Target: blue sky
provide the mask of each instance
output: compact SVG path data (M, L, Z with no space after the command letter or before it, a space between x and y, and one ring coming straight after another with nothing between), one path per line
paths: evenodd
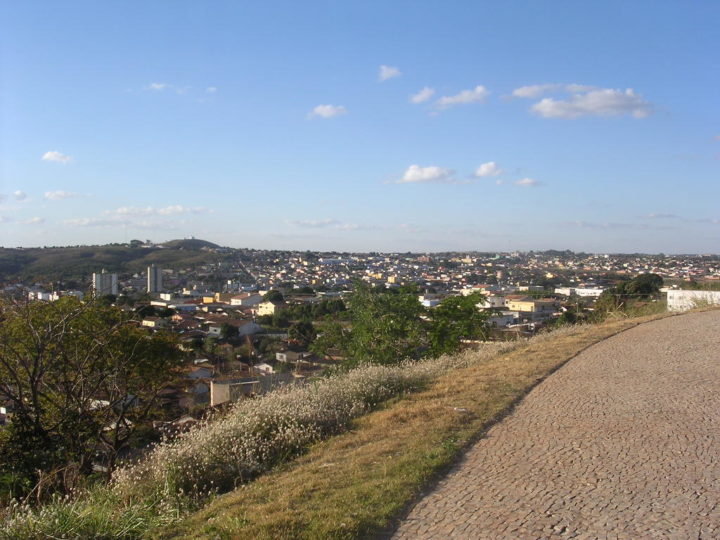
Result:
M475 2L228 2L146 1L4 2L0 34L0 244L7 247L121 242L136 238L158 241L193 236L235 247L384 251L573 249L593 252L720 253L720 3L715 1L579 2L575 1Z

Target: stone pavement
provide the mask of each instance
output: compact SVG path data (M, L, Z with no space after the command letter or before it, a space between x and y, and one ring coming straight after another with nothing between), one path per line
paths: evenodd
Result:
M624 539L720 539L720 310L671 317L639 326L590 347L534 389L508 418L496 425L430 493L420 500L401 524L392 538L537 539L541 538Z

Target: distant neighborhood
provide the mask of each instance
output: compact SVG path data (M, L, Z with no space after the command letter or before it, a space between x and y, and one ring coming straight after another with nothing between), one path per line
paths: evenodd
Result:
M491 339L498 340L528 336L562 319L564 313L592 313L596 299L618 281L648 272L664 278L671 308L691 303L686 292L713 302L715 292L679 290L686 283L720 284L720 260L715 256L594 255L568 252L407 254L368 254L231 250L235 257L228 261L168 268L156 263L147 266L143 272L124 273L100 268L82 280L70 280L75 287L66 287L62 280L51 283L5 282L4 294L33 301L52 302L65 296L92 297L133 313L139 324L151 332L171 332L176 334L188 358L182 379L164 389L162 399L171 421L191 422L208 407L217 407L244 397L261 394L282 385L300 384L332 367L341 359L339 355L312 353L308 347L315 335L322 334L325 317L343 313L345 297L357 281L388 289L415 283L420 304L431 310L447 297L481 292L483 299L476 308L486 312Z

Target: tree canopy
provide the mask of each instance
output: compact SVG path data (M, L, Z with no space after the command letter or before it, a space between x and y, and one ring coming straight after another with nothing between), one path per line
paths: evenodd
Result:
M56 302L0 303L0 398L11 406L12 419L0 437L0 471L31 484L55 475L50 483L61 489L68 488L67 474L54 474L72 468L80 475L89 474L96 459L111 470L119 453L129 444L136 426L154 413L159 392L175 374L182 356L172 335L149 333L119 309L97 303L85 304L72 297L65 297Z
M477 293L466 297L458 296L449 297L435 308L427 309L421 305L416 286L408 286L390 290L373 288L359 281L347 301L349 324L345 325L336 320L323 326L322 332L313 345L313 351L324 354L333 349L341 350L348 367L362 363L392 364L407 359L418 359L423 356L436 356L457 351L462 346L462 340L484 338L487 332L486 315L477 309L476 305L483 297Z

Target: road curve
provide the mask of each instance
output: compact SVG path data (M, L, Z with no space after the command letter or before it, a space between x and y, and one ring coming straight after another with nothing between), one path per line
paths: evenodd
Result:
M540 538L685 539L720 539L720 310L674 316L641 325L590 347L538 386L522 401L513 414L492 428L434 490L419 501L394 534L393 538L536 539Z

